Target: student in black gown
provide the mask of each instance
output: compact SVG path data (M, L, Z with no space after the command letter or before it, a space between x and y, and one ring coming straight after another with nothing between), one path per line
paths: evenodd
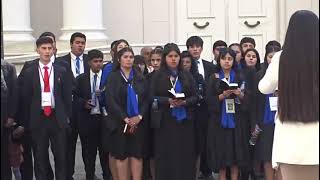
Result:
M154 129L155 143L154 150L155 160L156 180L192 180L196 179L195 172L195 159L194 136L194 119L193 114L194 110L194 106L198 100L197 99L195 83L190 73L182 70L180 65L180 51L177 45L172 43L168 43L164 47L162 58L161 67L156 73L152 79L150 91L153 103L151 113L151 124ZM167 91L173 89L174 89L176 93L184 93L186 97L181 99L175 98Z
M183 51L181 54L181 64L182 68L186 71L189 71L192 75L194 79L196 84L195 85L197 88L197 92L199 100L199 101L195 107L195 140L196 160L196 172L197 176L195 177L199 177L200 171L200 156L201 152L203 152L206 140L207 132L201 130L200 117L201 119L200 101L204 101L205 83L205 82L201 74L199 74L197 65L196 61L192 61L192 57L188 51Z
M148 149L149 149L147 157L144 161L144 169L143 178L144 180L148 180L151 178L153 179L151 180L155 180L155 171L154 152L154 132L152 128L151 129L150 124L147 126L150 127L148 137L149 135L148 142ZM161 64L162 51L163 51L162 47L160 46L161 47L156 47L151 51L150 56L150 63L152 67L153 71L151 72L146 75L146 78L148 82L148 87L149 89L154 75L160 68ZM149 112L149 116L150 118L150 114Z
M144 118L148 110L147 82L141 73L135 68L133 68L134 54L131 48L122 48L117 54L119 63L114 64L114 70L108 77L106 88L106 96L107 110L110 120L114 123L116 128L112 131L109 138L110 142L109 151L111 156L115 158L117 175L118 180L129 180L131 175L133 180L141 180L142 176L142 158L144 157L146 150L145 144L146 130L147 127L145 126L147 119Z
M248 152L248 166L241 168L241 175L240 179L243 180L248 180L250 176L252 180L259 178L257 177L260 173L260 168L259 164L254 163L253 158L253 153L254 147L249 145L249 141L251 134L251 133L254 129L256 124L255 107L256 103L255 92L256 73L261 69L260 58L259 54L257 50L253 48L248 48L243 54L243 60L242 58L240 62L241 64L241 68L239 71L242 76L246 79L245 81L245 85L249 85L251 90L250 92L251 92L252 97L249 106L243 106L248 108L242 108L242 112L243 116L245 116L249 118L249 122L246 127L247 130L245 134L248 140L247 143L249 151ZM251 84L246 84L248 82Z
M256 118L258 126L262 129L262 132L260 133L254 148L254 158L255 162L259 163L263 163L264 168L265 180L274 180L274 173L271 162L272 158L272 150L274 130L274 125L275 127L274 121L275 111L271 111L269 101L269 97L273 97L273 94L265 95L258 91L258 83L257 83L255 88L256 88ZM273 56L276 52L281 50L280 47L271 45L266 48L266 52L264 60L263 67L257 74L257 81L255 82L259 82L263 77Z
M100 87L100 88L103 92L101 94L99 101L102 107L106 107L105 96L105 91L103 91L106 85L108 77L114 68L112 67L117 66L113 64L119 64L118 60L116 60L117 52L126 47L129 47L129 43L124 39L120 39L113 42L111 46L111 52L112 58L111 62L108 63L104 65L102 72ZM107 157L109 165L113 180L118 180L116 174L115 160L112 156L108 155L108 147L110 144L108 139L109 135L109 131L102 130L102 145L104 150L107 154L108 157ZM106 124L105 122L102 126L102 128L105 128Z
M241 167L245 167L248 165L249 155L248 139L250 118L246 113L246 109L251 109L252 93L253 83L251 79L246 79L247 76L242 72L237 71L235 67L235 54L233 50L226 48L220 52L217 64L218 64L219 72L210 77L207 88L207 97L206 95L210 115L208 127L208 157L210 166L216 171L219 171L219 176L220 180L226 180L226 172L227 168L231 168L231 179L234 180L238 179L239 169ZM233 90L224 90L220 85L223 78L228 79L229 83L238 83L238 88ZM234 112L231 111L227 113L226 109L226 105L229 105L233 107ZM231 101L231 104L226 102Z

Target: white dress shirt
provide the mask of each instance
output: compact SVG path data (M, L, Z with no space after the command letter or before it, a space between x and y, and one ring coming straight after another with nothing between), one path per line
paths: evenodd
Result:
M91 114L101 114L100 109L100 107L98 97L95 98L97 98L96 105L95 107L91 109ZM97 78L95 90L99 90L101 77L102 73L102 70L100 70L97 74ZM91 87L93 87L94 77L95 73L91 70L90 71L90 85L91 93L94 93L96 92L93 92L93 88Z
M203 60L200 58L197 60L195 61L199 63L196 64L198 65L198 69L199 73L203 76L204 79L205 77L205 73L203 64Z
M50 58L50 60L53 64L55 60L55 55L53 54Z
M277 167L279 163L293 164L306 165L319 165L319 122L310 123L292 122L281 122L277 113L276 112L275 119L275 125L273 146L272 155L272 163L273 167ZM281 51L275 54L272 59L264 76L260 81L258 87L261 93L265 94L269 94L274 92L278 87L278 82L279 66Z
M76 73L76 57L78 56L74 55L71 51L70 53L71 57L71 67L74 77L77 77L79 74ZM84 69L83 58L83 54L82 54L79 56L80 60L80 74L84 73Z
M54 69L52 65L52 64L51 60L47 65L45 65L39 61L39 68L38 68L40 80L41 88L41 92L44 92L44 73L45 71L44 66L46 66L48 67L49 83L50 87L51 101L51 108L53 108L55 107L54 90Z

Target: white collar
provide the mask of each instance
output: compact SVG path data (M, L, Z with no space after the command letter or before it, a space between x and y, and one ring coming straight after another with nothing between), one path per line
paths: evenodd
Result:
M70 53L71 57L74 61L75 60L77 56L75 55L71 52ZM83 61L83 54L82 54L79 56L81 62L82 59Z
M98 75L98 78L100 78L102 74L102 70L101 70L97 73L94 73L90 68L90 77L92 77L96 74Z
M39 66L41 70L42 68L43 70L44 66L46 66L50 69L52 66L52 61L50 61L47 65L44 65L39 59Z

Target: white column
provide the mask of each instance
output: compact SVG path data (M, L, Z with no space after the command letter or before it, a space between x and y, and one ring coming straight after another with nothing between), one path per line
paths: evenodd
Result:
M3 34L4 42L8 42L11 41L15 42L24 41L33 41L34 39L32 35L32 31L30 23L30 0L4 0L2 1L3 9Z
M61 29L63 33L59 40L69 40L72 33L77 32L81 32L85 34L88 40L105 40L108 38L105 34L105 28L103 28L102 9L102 0L63 0L63 28Z

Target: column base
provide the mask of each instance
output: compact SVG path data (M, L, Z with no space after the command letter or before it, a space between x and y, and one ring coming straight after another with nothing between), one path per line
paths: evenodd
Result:
M4 30L3 33L3 38L4 42L19 42L34 41L35 39L32 35L32 30Z
M105 29L71 29L73 30L65 29L61 29L63 33L60 37L59 39L62 40L70 40L71 36L74 32L80 32L86 35L86 39L88 40L99 41L103 40L107 40L109 38L104 34Z

